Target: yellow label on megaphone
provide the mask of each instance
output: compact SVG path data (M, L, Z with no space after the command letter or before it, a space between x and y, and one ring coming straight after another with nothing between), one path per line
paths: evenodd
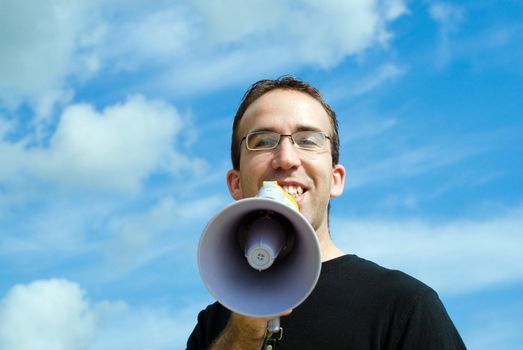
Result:
M258 193L257 197L262 198L268 198L273 199L299 212L299 207L293 197L288 193L275 181L264 181L262 187Z

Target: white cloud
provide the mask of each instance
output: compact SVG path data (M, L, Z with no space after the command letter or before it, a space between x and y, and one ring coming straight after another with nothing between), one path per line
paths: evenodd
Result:
M186 12L182 7L162 7L147 9L129 14L117 22L112 22L106 31L104 42L98 53L106 63L110 63L122 70L138 70L144 65L171 65L186 54L191 54L190 49L195 49L200 31L198 27L197 19L193 13Z
M32 350L51 349L56 350L75 350L88 349L90 340L95 330L95 317L91 310L82 290L76 284L63 280L54 279L43 281L36 281L26 285L15 285L8 293L0 305L0 349Z
M179 117L175 109L163 103L155 101L146 101L142 96L135 96L128 99L125 104L113 106L98 114L90 105L75 105L67 108L64 112L57 130L51 140L51 148L50 159L40 159L39 168L52 177L68 181L80 179L83 183L111 187L136 188L141 180L149 173L158 169L167 169L171 164L174 136L178 133L181 126ZM62 171L68 169L68 175L63 179Z
M82 59L92 54L92 44L81 40L97 27L92 23L96 17L96 1L76 1L72 2L59 0L49 2L31 1L20 2L15 0L7 0L2 3L2 10L0 14L0 21L2 28L0 35L0 49L2 53L0 57L0 101L16 105L19 101L18 97L28 98L30 102L37 106L48 103L53 96L48 93L49 90L59 91L64 88L64 80L73 72L83 72L82 75L93 73ZM63 92L58 92L54 95L61 96Z
M161 308L134 308L122 301L105 301L94 303L88 299L84 290L76 283L61 279L37 280L29 284L13 286L4 298L0 300L0 349L33 350L51 349L56 350L106 350L151 349L155 350L172 349L183 349L188 336L195 324L197 312L204 306L207 300L195 301L182 305L175 315Z
M191 173L205 166L200 159L191 159L176 150L176 138L180 133L183 123L175 108L163 102L148 100L141 96L131 96L123 103L108 107L99 113L89 104L78 104L67 107L61 117L56 129L50 137L49 146L30 147L26 144L32 140L24 140L17 143L0 142L0 154L5 165L0 171L0 180L12 183L19 181L21 173L33 179L49 181L57 185L65 187L95 188L136 192L145 178L154 173L176 174L185 171Z
M379 9L381 3L374 1L342 1L336 0L319 2L306 0L300 1L283 1L272 3L260 1L243 2L236 0L230 0L225 4L210 6L205 1L199 5L204 16L212 42L223 45L236 44L245 49L249 48L258 51L258 45L276 47L283 53L291 53L295 63L301 64L305 63L328 67L334 65L346 56L358 53L379 42L385 31Z
M60 0L43 3L36 1L23 4L10 0L0 18L6 29L0 39L3 54L0 64L0 99L15 106L26 99L48 113L50 105L70 90L71 78L83 80L88 79L105 70L113 72L129 70L153 69L159 76L150 79L163 81L175 94L219 87L223 84L233 84L239 79L251 79L265 73L275 74L306 65L328 68L337 64L348 56L357 55L374 46L385 44L391 36L387 28L388 23L409 12L402 0L388 1L365 0L351 1L334 0L318 2L312 0L268 2L256 0L246 1L232 0L218 3L205 1L154 4L138 1L131 2L124 7L119 2L77 1L72 3ZM154 81L150 86L158 87Z
M372 47L386 44L391 35L386 28L387 23L408 12L401 1L396 1L392 4L386 1L340 1L336 0L319 2L306 0L273 2L229 0L225 3L196 2L196 7L201 20L199 47L206 55L194 55L190 61L184 62L183 69L178 65L174 65L165 80L165 84L174 82L195 91L203 86L220 87L224 84L233 84L248 77L253 78L269 74L280 74L290 69L295 70L305 65L327 68L335 66L348 56L357 55Z
M499 283L507 283L523 280L523 261L520 248L523 244L523 206L494 218L479 220L460 220L436 224L418 220L395 220L374 218L364 219L347 219L333 218L332 222L334 238L342 248L391 268L397 268L412 274L432 286L438 291L446 293L464 293L487 287Z

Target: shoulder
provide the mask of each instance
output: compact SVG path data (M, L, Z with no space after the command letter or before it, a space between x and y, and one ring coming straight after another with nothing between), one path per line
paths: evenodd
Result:
M220 332L224 328L228 320L230 315L230 311L220 304L220 303L216 302L209 305L203 310L199 313L198 318L198 323L206 325L208 329L220 328Z
M435 306L439 304L439 298L434 290L419 280L403 272L383 267L371 261L363 259L355 255L347 255L325 263L322 267L322 274L317 286L317 297L334 299L341 303L351 302L358 303L357 308L365 308L365 312L378 315L383 315L383 309L395 315L405 315L421 303Z
M350 254L332 265L337 265L334 269L338 274L343 273L352 284L357 284L355 288L360 296L360 300L364 300L375 307L381 319L394 326L390 330L390 340L402 348L415 349L422 341L427 349L464 349L465 347L459 334L449 316L436 291L421 281L403 272L383 267L375 263ZM328 266L326 273L330 274Z
M219 335L226 325L230 316L230 311L217 302L209 305L198 314L198 321L187 342L187 349L191 350L194 349L207 349L215 338Z
M401 271L386 268L368 260L359 257L355 255L347 255L325 262L322 267L322 278L328 280L343 281L353 287L360 288L380 294L388 295L405 296L411 298L417 295L430 294L435 293L429 286L417 279Z

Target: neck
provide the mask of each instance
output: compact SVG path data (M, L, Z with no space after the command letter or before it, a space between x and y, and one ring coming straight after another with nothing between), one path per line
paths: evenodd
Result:
M325 229L321 232L317 232L319 240L321 253L322 257L322 262L334 259L345 254L333 241L328 230L329 229Z
M322 262L328 261L346 254L339 248L329 239L329 241L327 242L320 242L320 245L322 253Z

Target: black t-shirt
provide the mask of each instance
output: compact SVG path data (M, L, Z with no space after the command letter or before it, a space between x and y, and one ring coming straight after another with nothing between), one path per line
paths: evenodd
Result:
M421 282L399 271L390 270L353 255L346 255L323 263L319 280L310 296L288 316L281 318L281 325L284 331L283 339L277 345L277 349L417 349L466 349L463 342L435 291ZM198 314L198 322L187 343L187 349L207 349L214 340L226 326L230 312L218 303L214 303Z

